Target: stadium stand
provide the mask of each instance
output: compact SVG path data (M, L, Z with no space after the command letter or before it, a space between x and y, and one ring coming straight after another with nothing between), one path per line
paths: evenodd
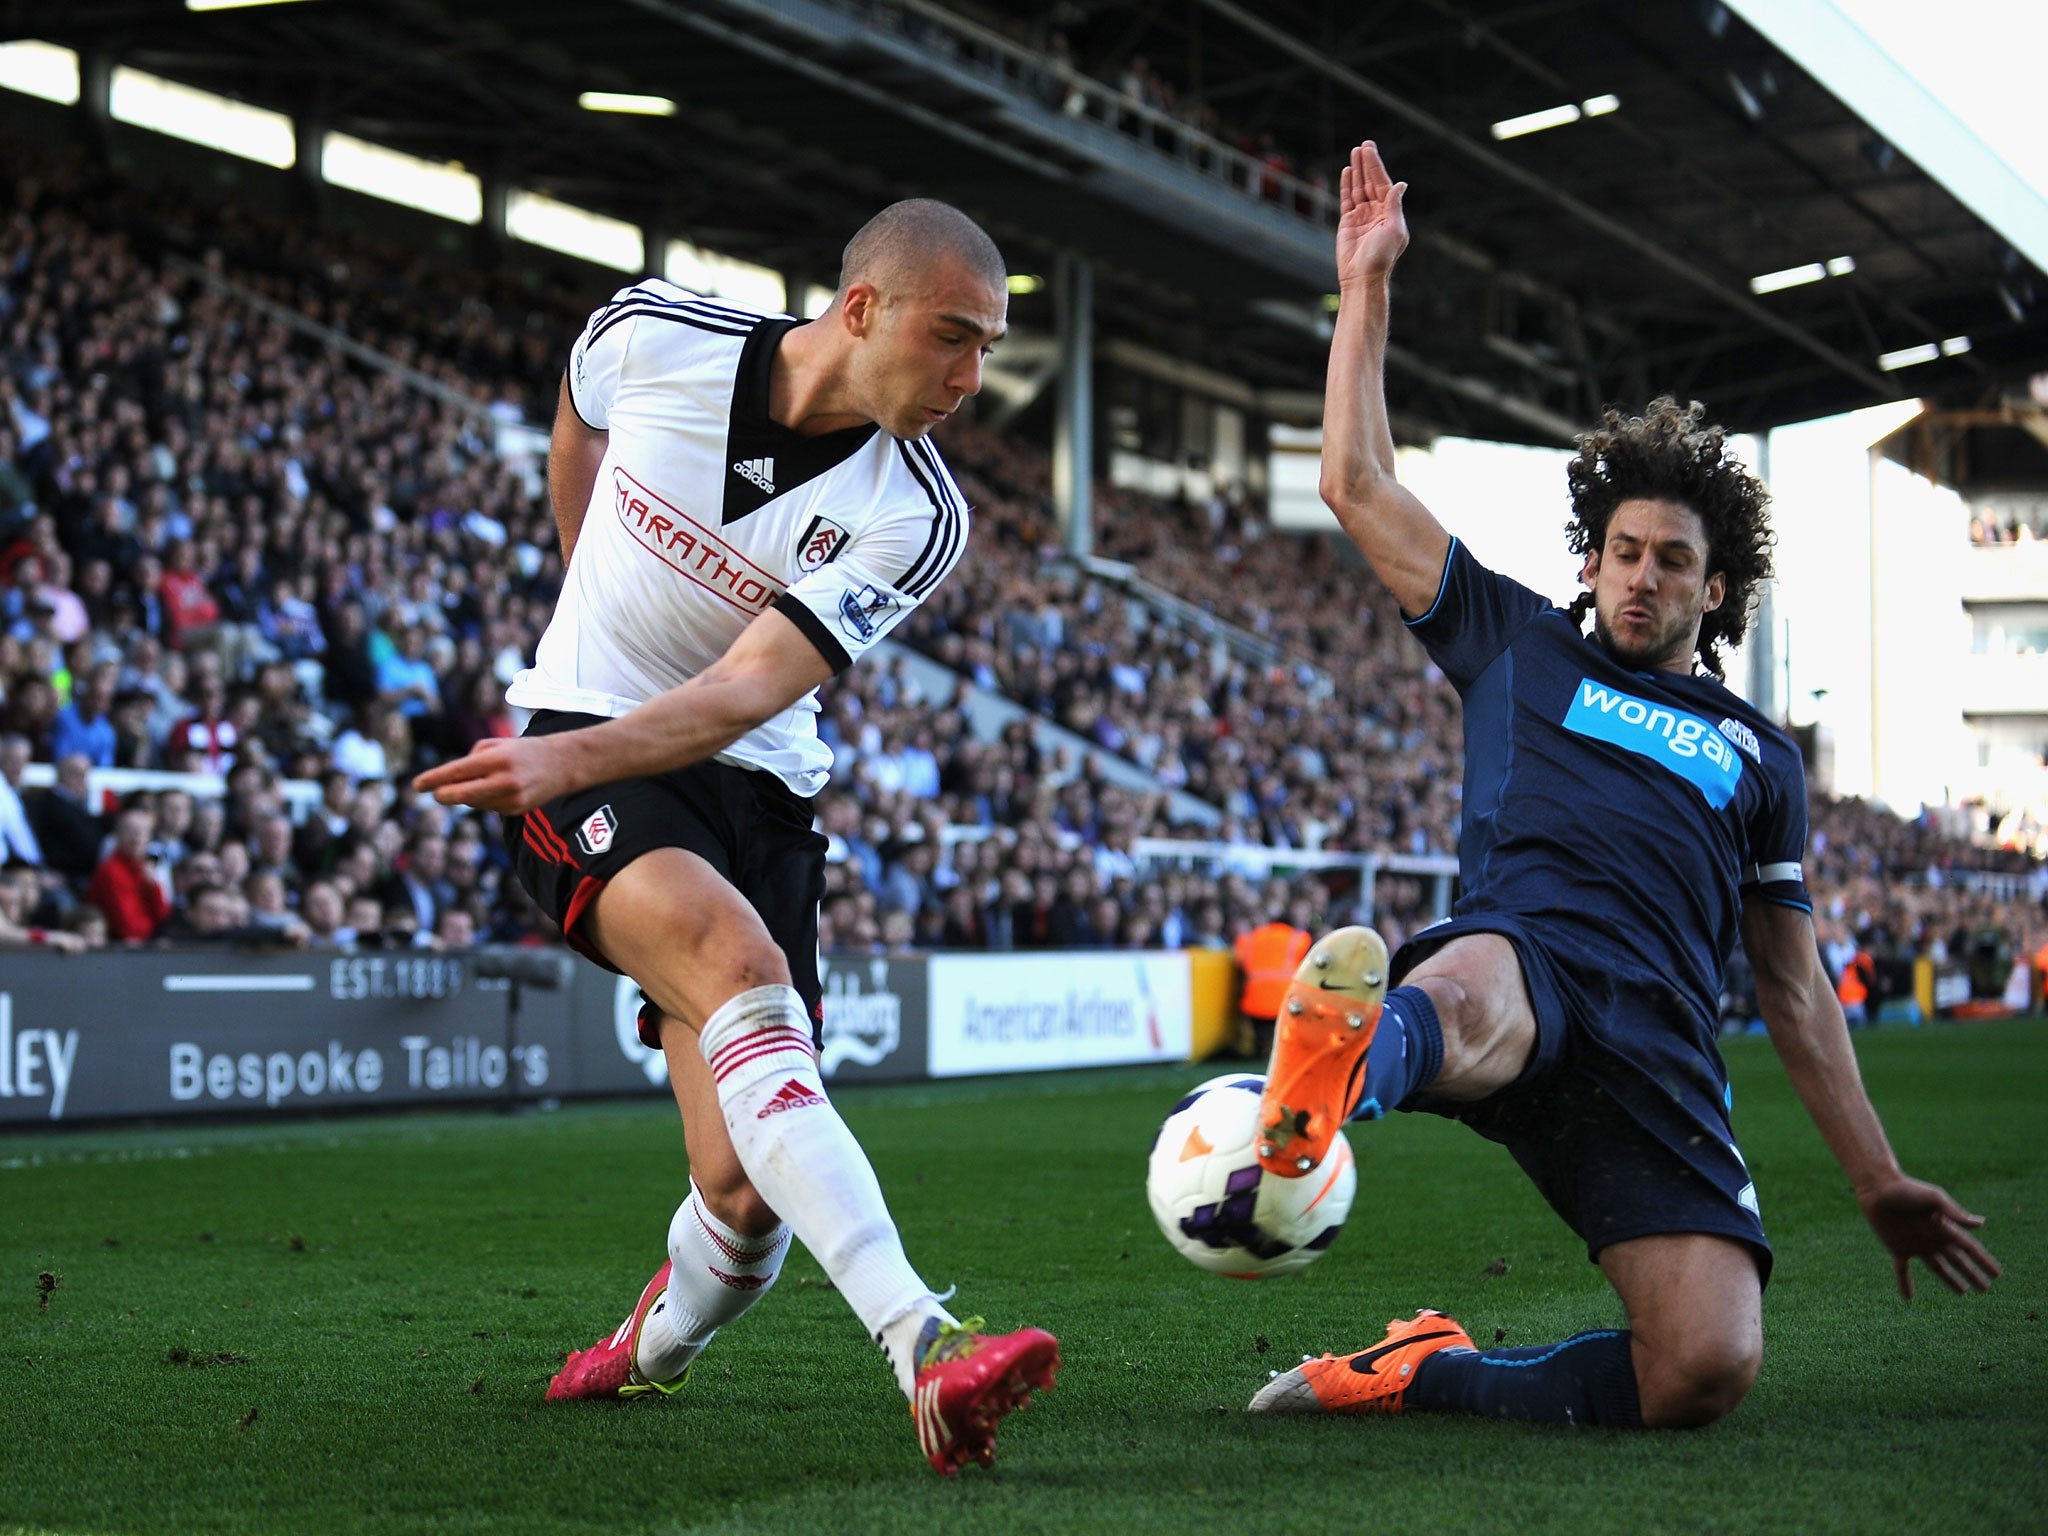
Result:
M992 11L975 20L932 5L885 0L833 0L834 5L874 32L895 36L958 67L1010 87L1075 120L1100 124L1193 171L1327 225L1334 223L1338 204L1328 175L1318 170L1299 176L1295 157L1270 128L1253 129L1230 122L1196 91L1179 85L1141 53L1129 52L1128 30L1111 24L1089 27L1086 13L1076 9L1065 20L1082 28L1078 50L1074 32L1043 17L1027 19ZM1107 31L1115 41L1087 35Z
M0 160L0 832L7 848L6 921L101 939L345 946L540 943L550 935L507 871L495 820L420 803L402 787L410 774L481 737L514 732L503 686L531 654L560 581L559 555L531 445L547 418L565 345L598 292L429 263L417 254L107 180L84 162L8 151ZM1191 503L1098 486L1098 551L1137 581L1059 553L1048 454L1019 438L961 423L942 442L977 510L972 556L898 636L945 673L892 662L856 669L827 689L822 725L838 769L818 811L835 859L820 928L827 948L1209 946L1269 919L1314 929L1351 917L1357 885L1259 860L1163 862L1139 846L1191 832L1247 850L1442 856L1456 849L1461 749L1456 703L1377 586L1227 494ZM1815 799L1810 874L1832 959L2031 953L2043 936L2044 867L1854 801ZM1143 772L1135 789L1017 722L984 739L969 718L973 694L1000 693ZM1396 873L1374 887L1375 920L1395 942L1433 915L1429 882ZM1177 790L1217 808L1214 830L1174 823Z

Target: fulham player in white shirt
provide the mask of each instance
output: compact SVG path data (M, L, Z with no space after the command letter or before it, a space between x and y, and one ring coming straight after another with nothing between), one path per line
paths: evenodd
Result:
M668 1228L668 1258L617 1331L568 1359L549 1397L624 1397L672 1393L717 1328L738 1318L774 1284L793 1232L820 1262L896 1371L924 1453L941 1473L993 1459L997 1421L1054 1380L1058 1344L1040 1329L991 1336L953 1317L909 1264L869 1162L824 1092L814 1044L822 1005L815 940L826 840L812 830L812 803L832 763L814 728L818 686L871 648L948 574L967 544L967 507L926 435L980 387L983 356L1006 333L1007 275L997 247L968 216L922 198L886 208L848 243L833 307L811 322L760 315L652 280L624 290L593 316L572 350L550 448L550 487L568 567L562 594L532 666L507 693L536 714L523 738L488 741L416 781L440 801L504 813L518 875L579 951L641 984L643 1039L664 1052L685 1129L691 1188Z

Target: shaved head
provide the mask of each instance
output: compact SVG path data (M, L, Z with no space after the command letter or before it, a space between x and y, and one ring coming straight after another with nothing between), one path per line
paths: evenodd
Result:
M921 198L900 201L882 210L857 232L844 250L837 294L842 300L855 283L867 282L885 296L902 296L921 292L933 284L945 257L956 258L967 271L999 293L1006 291L1007 275L1004 260L991 238L977 223L950 203Z
M898 439L916 440L943 421L981 388L983 362L1007 334L1008 286L1004 261L989 235L958 209L933 199L895 202L871 219L848 243L832 308L787 334L781 348L830 388L813 390L808 413L798 407L801 419L822 423L814 431L836 430L850 422L873 422Z

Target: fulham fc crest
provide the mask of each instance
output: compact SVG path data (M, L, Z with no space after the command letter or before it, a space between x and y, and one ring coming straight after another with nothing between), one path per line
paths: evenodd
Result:
M817 570L837 556L847 537L846 530L822 517L814 517L804 532L796 554L795 569L799 576L807 575Z
M612 807L608 803L595 811L580 824L576 839L586 854L594 857L605 853L613 842L617 827Z

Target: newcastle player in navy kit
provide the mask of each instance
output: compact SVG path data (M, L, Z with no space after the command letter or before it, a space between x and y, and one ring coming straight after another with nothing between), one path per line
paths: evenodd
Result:
M982 356L1006 331L1007 273L988 235L951 206L915 199L883 210L848 243L833 307L809 323L746 311L651 280L623 290L594 314L571 352L550 452L550 487L567 565L564 588L533 667L516 678L507 699L536 711L522 739L488 742L417 780L441 800L504 813L518 876L581 952L643 986L642 1038L664 1052L684 1126L690 1186L668 1229L668 1256L617 1331L568 1359L549 1398L652 1398L674 1392L714 1332L760 1300L778 1276L793 1232L817 1259L883 1351L907 1397L921 1449L941 1473L993 1459L997 1421L1054 1378L1058 1345L1037 1328L989 1336L951 1316L910 1265L867 1159L824 1093L814 1042L821 1001L816 949L825 839L813 830L812 798L825 784L832 756L815 732L816 688L872 647L950 572L967 545L967 508L926 434L980 387Z
M1405 1107L1456 1117L1509 1150L1615 1286L1629 1324L1534 1348L1480 1349L1455 1321L1431 1310L1394 1323L1379 1345L1277 1374L1250 1404L1254 1411L1357 1413L1431 1411L1610 1426L1698 1426L1727 1414L1747 1395L1762 1361L1761 1295L1772 1265L1755 1190L1731 1131L1727 1077L1715 1043L1722 969L1738 935L1756 972L1761 1008L1779 1057L1910 1296L1915 1258L1955 1291L1987 1288L1999 1268L1972 1232L1982 1220L1900 1168L1863 1089L1840 1009L1820 962L1800 865L1807 834L1803 769L1794 743L1719 682L1720 645L1741 640L1757 583L1769 575L1768 495L1693 408L1660 399L1639 418L1610 411L1570 464L1571 539L1588 592L1568 611L1486 568L1397 482L1383 386L1391 269L1407 242L1402 193L1368 143L1343 171L1338 256L1341 296L1326 405L1322 493L1465 704L1466 763L1458 910L1391 958L1369 929L1339 929L1312 948L1285 997L1262 1107L1260 1158L1269 1175L1297 1176L1320 1160L1340 1122Z

